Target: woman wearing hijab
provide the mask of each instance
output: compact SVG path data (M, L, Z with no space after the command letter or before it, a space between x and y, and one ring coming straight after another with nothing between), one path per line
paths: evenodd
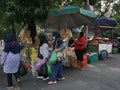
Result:
M49 80L48 84L55 84L58 82L55 80L64 80L65 78L63 75L62 62L61 60L64 58L58 57L58 59L56 63L52 65L52 74L50 76L50 82ZM53 43L53 50L57 52L62 52L65 48L66 46L63 40L62 40L59 32L56 31L52 33L52 34L55 39Z
M74 47L76 56L78 61L78 65L80 69L78 70L82 70L83 66L83 56L85 52L86 40L84 36L84 32L80 32L79 37L75 42Z
M4 49L2 54L2 58L1 63L3 66L3 70L5 74L6 72L7 78L7 83L8 83L7 87L9 88L13 88L13 84L12 75L13 73L17 81L20 81L20 78L18 72L17 74L18 70L18 69L20 62L22 54L22 52L21 54L22 49L20 45L16 40L14 35L11 33L9 34L8 34Z
M40 44L38 50L38 52L42 55L42 59L39 60L42 60L44 62L48 61L49 55L49 44L46 38L45 34L41 33L40 32L39 38ZM38 72L38 74L37 78L39 78L45 80L49 79L48 74L44 74L44 75Z

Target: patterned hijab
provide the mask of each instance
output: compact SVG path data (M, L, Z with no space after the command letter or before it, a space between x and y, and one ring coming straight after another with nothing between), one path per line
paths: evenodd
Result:
M17 42L15 37L11 32L9 35L8 33L7 39L5 45L4 52L8 52L7 53L11 52L15 54L20 53L20 52L22 49L22 48L18 42Z
M52 34L55 37L55 40L53 44L53 51L55 49L55 47L57 48L59 48L60 45L63 43L64 43L63 40L61 39L60 33L56 31L54 31ZM58 43L56 44L56 43ZM56 46L55 46L56 45Z

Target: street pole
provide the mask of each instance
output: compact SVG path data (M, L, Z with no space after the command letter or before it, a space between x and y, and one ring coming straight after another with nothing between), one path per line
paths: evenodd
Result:
M86 0L85 3L85 8L90 11L93 12L94 12L94 7L93 6L89 4L89 0ZM89 29L88 25L85 25L85 29L86 37L87 40L88 35L88 31Z

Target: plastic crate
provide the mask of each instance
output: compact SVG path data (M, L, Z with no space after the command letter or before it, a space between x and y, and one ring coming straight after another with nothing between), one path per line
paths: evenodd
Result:
M89 64L94 63L98 61L98 54L90 54L89 57L88 63L91 63Z
M112 51L113 54L117 54L118 52L118 48L113 48Z

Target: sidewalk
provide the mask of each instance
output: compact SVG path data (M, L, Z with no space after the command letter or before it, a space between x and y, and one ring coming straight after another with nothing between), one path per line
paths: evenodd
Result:
M120 90L120 65L119 54L115 54L113 55L109 55L111 56L107 59L109 60L99 61L90 65L82 71L79 71L75 69L69 68L64 68L64 74L66 78L66 80L62 81L58 81L58 83L54 85L49 85L48 86L47 81L43 81L34 77L33 77L31 73L29 73L25 76L21 78L21 84L17 84L14 80L15 86L15 88L10 90ZM4 73L3 72L1 66L0 69L0 82L1 80L0 86L0 90L7 90L6 87L6 78Z

